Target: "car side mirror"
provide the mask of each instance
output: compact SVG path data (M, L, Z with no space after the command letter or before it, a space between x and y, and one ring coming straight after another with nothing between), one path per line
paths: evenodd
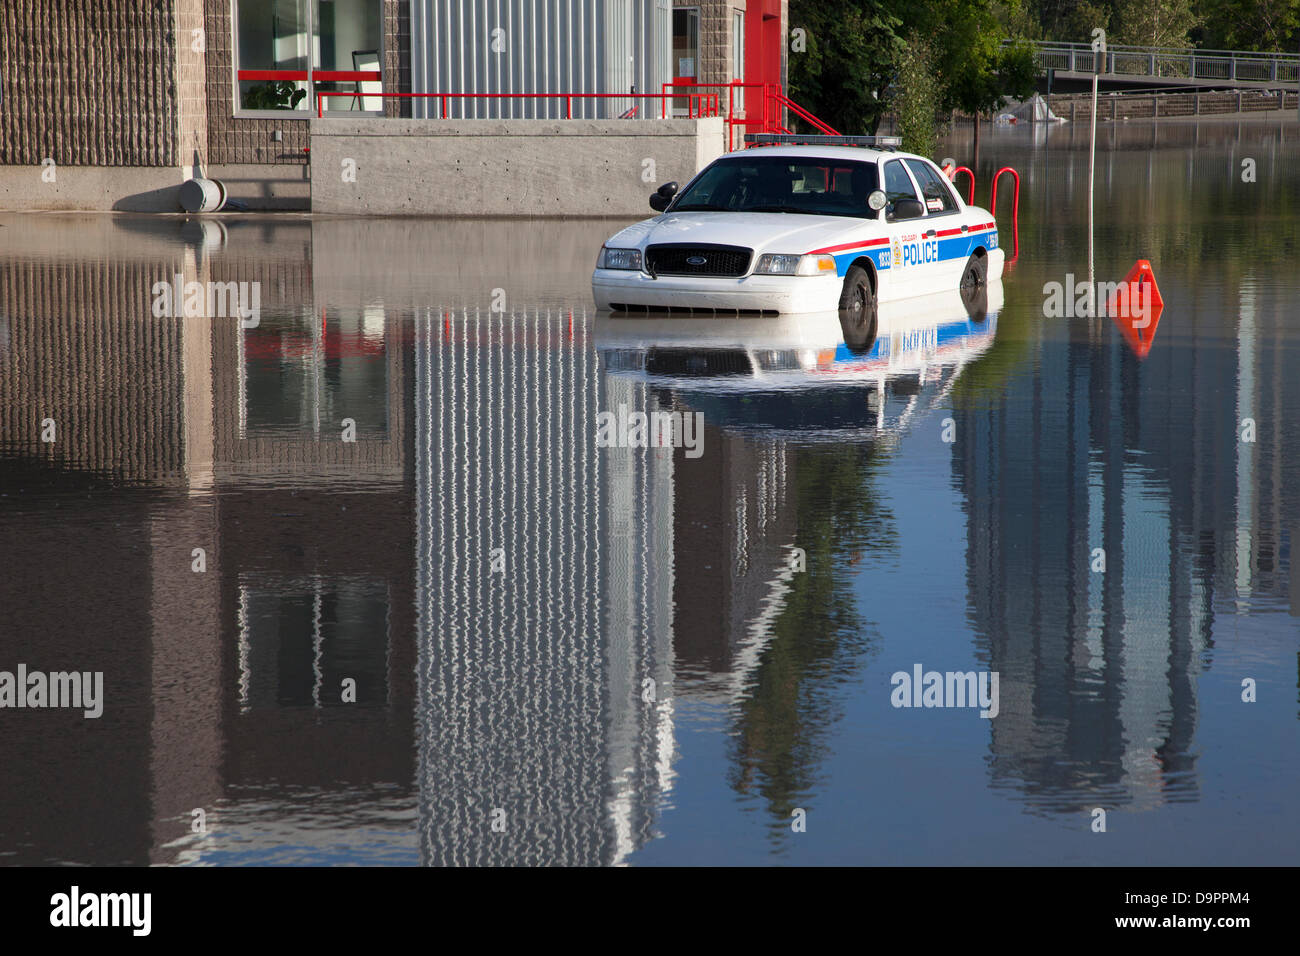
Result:
M906 220L923 217L924 213L924 207L918 199L900 199L895 201L892 219L897 220Z
M675 195L678 190L678 184L675 180L665 183L658 187L657 194L670 199Z
M663 212L671 202L671 198L657 192L651 194L649 198L649 203L652 209L658 212Z

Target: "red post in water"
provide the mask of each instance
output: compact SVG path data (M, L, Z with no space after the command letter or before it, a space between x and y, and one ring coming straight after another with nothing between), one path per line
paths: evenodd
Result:
M1018 209L1020 186L1020 178L1017 172L1011 167L1003 167L995 173L991 187L991 194L989 210L996 218L996 206L998 182L1003 173L1010 173L1014 181L1013 197L1012 223L1013 239L1013 254L1011 259L1013 263L1018 257Z
M963 172L967 174L969 178L969 184L966 202L968 206L973 204L975 181L974 173L970 168L963 166L952 168L948 173L949 177L955 184L956 175Z

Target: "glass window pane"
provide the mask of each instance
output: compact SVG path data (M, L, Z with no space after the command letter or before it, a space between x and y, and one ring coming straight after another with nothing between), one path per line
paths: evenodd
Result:
M885 190L888 200L891 205L899 199L917 199L916 191L900 160L892 160L885 165Z
M838 161L792 160L782 157L760 155L719 160L707 169L696 182L683 191L673 209L680 212L709 210L746 211L796 211L814 214L874 218L866 199L877 186L876 164Z
M309 109L306 79L308 49L307 36L307 0L236 0L236 18L237 38L235 56L241 109ZM253 71L259 76L245 76Z
M733 70L732 75L733 80L744 80L744 12L734 12L733 20L732 49ZM737 109L744 110L744 90L738 90L735 94Z
M921 187L927 212L938 213L956 211L957 207L955 198L949 185L942 176L927 163L917 160L906 160L907 164Z
M672 75L675 80L698 81L699 65L699 10L695 8L681 8L673 10L672 23ZM686 116L692 104L688 95L674 97L672 106L674 115Z
M372 78L361 80L334 80L319 76L315 77L317 91L352 95L331 95L322 98L323 109L335 111L382 111L380 70L382 42L382 0L316 0L313 24L313 66L316 71L367 72L377 74Z

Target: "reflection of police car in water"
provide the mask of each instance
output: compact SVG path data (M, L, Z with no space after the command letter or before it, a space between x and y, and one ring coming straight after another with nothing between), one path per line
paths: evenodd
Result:
M854 348L845 342L838 311L785 316L758 323L737 318L702 319L660 314L634 315L611 313L596 318L594 337L599 359L608 375L635 380L675 397L675 402L703 412L708 423L731 428L756 428L805 440L832 439L901 431L912 417L942 402L965 366L991 347L1002 302L1001 282L993 282L972 305L955 292L939 293L902 303L886 303L880 307L875 338Z
M961 288L969 294L1002 275L1003 257L993 216L984 209L965 205L943 173L927 158L885 149L815 144L753 147L719 157L677 193L675 183L664 184L650 202L662 214L623 229L602 246L592 281L597 308L621 311L676 309L752 313L845 312L850 325L867 331L879 303ZM870 137L801 137L801 141L859 142L884 140Z

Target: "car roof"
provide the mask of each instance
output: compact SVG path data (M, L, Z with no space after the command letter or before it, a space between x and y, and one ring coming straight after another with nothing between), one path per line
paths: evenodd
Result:
M883 149L851 146L810 146L757 146L730 152L717 158L732 158L751 153L756 155L798 158L838 159L855 161L877 162L883 159L897 158L912 159L926 159L920 155Z

